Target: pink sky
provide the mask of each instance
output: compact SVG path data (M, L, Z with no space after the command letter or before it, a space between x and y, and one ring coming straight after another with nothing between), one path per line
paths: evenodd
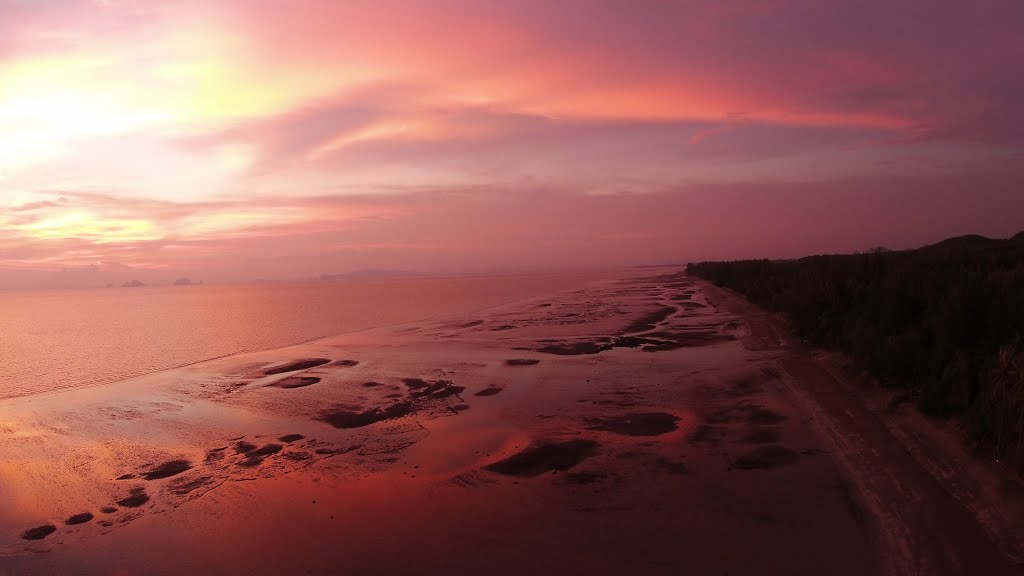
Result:
M161 281L184 275L216 281L306 277L363 268L393 268L439 272L666 263L708 258L779 257L887 246L912 247L963 233L1009 236L1024 228L1024 4L1018 1L632 0L495 1L471 0L208 0L197 2L126 0L0 0L0 288L95 283L132 276Z

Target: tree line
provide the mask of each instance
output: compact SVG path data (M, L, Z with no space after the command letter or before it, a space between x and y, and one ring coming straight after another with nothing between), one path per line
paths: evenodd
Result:
M787 314L796 332L809 344L842 351L884 385L908 388L923 412L938 417L961 417L967 426L970 442L976 449L989 451L1024 473L1024 232L1008 240L994 240L976 236L959 237L912 251L889 251L882 249L851 255L824 255L784 261L755 260L690 264L687 272L740 293L758 306Z

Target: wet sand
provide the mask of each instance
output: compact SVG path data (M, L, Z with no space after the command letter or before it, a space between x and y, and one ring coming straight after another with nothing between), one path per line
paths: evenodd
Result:
M886 423L830 370L827 360L793 343L776 321L730 294L668 270L649 270L632 279L609 281L466 315L366 331L279 350L241 355L96 388L7 400L0 404L0 574L109 573L185 574L548 574L899 574L1014 573L1012 535L1016 516L984 516L987 492L952 489L915 455L936 444L918 433L916 450L906 449L904 429L923 430L921 422Z

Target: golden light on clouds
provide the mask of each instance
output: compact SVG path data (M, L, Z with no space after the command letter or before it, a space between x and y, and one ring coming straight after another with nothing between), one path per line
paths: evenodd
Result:
M225 236L243 236L257 234L262 230L269 228L308 221L313 215L313 210L306 208L290 207L260 208L237 208L196 215L186 218L175 226L174 233L177 237L188 238L207 238Z
M11 227L26 237L42 239L85 239L97 244L108 244L122 242L135 242L160 239L163 234L154 223L143 219L131 219L109 218L86 211L73 210L40 219L30 223Z

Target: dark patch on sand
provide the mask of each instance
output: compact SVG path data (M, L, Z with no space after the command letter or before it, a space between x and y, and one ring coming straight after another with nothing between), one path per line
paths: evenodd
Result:
M594 455L599 447L598 443L591 440L576 439L562 442L551 442L534 445L508 458L484 467L486 470L504 475L523 477L532 477L548 472L567 470Z
M100 512L104 514L111 514L117 512L118 508L111 506L105 506L101 508L100 507Z
M653 352L673 350L688 346L703 345L724 340L729 340L733 338L720 336L713 332L701 333L688 332L683 334L662 332L641 337L636 336L602 337L592 341L570 342L554 342L537 349L538 352L559 355L585 355L596 354L616 348L638 348L646 352Z
M269 387L273 387L287 389L292 389L306 387L320 382L322 378L316 377L311 377L291 376L293 377L288 377L269 385Z
M363 384L363 387L368 388L373 388L382 386L384 384L377 382L371 381Z
M129 496L116 502L120 506L128 508L136 508L142 506L150 500L150 496L146 493L144 488L139 487L131 490Z
M451 408L457 412L462 412L470 409L470 406L467 404L459 404L454 406Z
M429 397L433 399L441 399L453 396L457 396L465 391L465 387L459 386L455 386L450 382L446 382L444 386L431 392ZM416 398L417 394L412 394L412 398Z
M56 531L56 526L49 524L36 527L27 530L22 534L22 538L26 540L40 540L45 538Z
M247 453L252 451L256 449L256 445L243 441L238 441L234 446L234 452L242 454Z
M646 412L644 413L632 413L612 418L597 418L588 420L589 428L593 430L597 430L632 436L656 436L668 433L676 430L679 418L671 414L656 412Z
M771 427L758 427L751 430L741 438L742 443L753 444L772 444L781 441L781 434L777 428Z
M366 411L358 412L342 409L331 410L321 414L319 419L336 428L347 429L365 427L381 421L404 417L414 412L414 408L411 402L394 403L386 408L374 408Z
M648 338L631 336L618 337L613 341L612 346L616 347L637 348L647 346L663 346L668 343L661 340L656 340Z
M117 477L117 480L127 480L136 478L136 475L132 473L127 473Z
M475 396L485 397L489 396L493 396L498 394L504 389L495 387L489 387L476 393L475 392Z
M557 355L585 355L596 354L611 349L612 345L593 342L578 342L576 343L567 343L548 345L537 349L538 352Z
M315 450L315 454L322 455L333 455L339 452L337 450L329 448L319 448Z
M91 521L94 517L92 513L88 512L84 512L82 513L76 514L68 518L65 522L66 525L74 525L83 524Z
M293 361L279 366L273 367L264 371L264 375L274 375L307 369L324 365L330 363L331 359L319 358L308 358Z
M208 476L202 477L190 480L186 479L182 479L171 486L171 491L178 495L185 495L210 483L212 478Z
M719 424L730 423L738 421L744 421L748 424L755 426L776 425L786 420L787 416L775 412L759 406L747 404L738 405L718 410L708 415L707 418L708 422Z
M493 331L503 331L510 330L515 328L515 326L506 324L506 325L499 326L491 329Z
M505 361L505 365L510 366L530 366L539 364L540 360L536 359L509 359Z
M636 401L617 399L619 400L605 399L597 400L591 402L596 405L609 406L614 406L620 408L630 408L634 407L638 405Z
M686 345L673 341L661 341L659 344L648 345L641 348L642 351L651 353L675 350L686 347Z
M430 382L416 378L410 378L403 380L410 389L410 398L415 399L441 399L458 395L466 389L460 386L455 386L453 382L446 380L441 380Z
M604 480L608 477L607 473L584 471L578 472L571 472L566 475L565 481L572 484L581 485L588 485L597 483Z
M342 367L352 367L357 366L360 362L356 360L346 359L342 359L344 360L339 360L334 362L331 366Z
M757 378L751 375L748 375L736 380L728 390L727 395L734 397L743 397L752 395L760 392L762 388Z
M258 449L248 453L246 457L263 457L278 453L283 449L283 445L271 443L265 445Z
M658 309L642 316L634 321L623 330L624 334L643 332L655 329L656 325L676 313L679 309L669 306L663 306Z
M247 452L244 460L238 463L239 466L248 467L254 467L259 465L269 456L278 453L283 449L283 445L270 443L254 450Z
M650 337L664 339L665 341L661 346L661 350L668 350L689 347L696 347L705 346L735 340L734 336L727 334L722 334L713 330L689 330L685 331L666 331L651 333L647 335ZM657 350L646 350L649 351L659 351Z
M722 440L726 434L725 430L720 426L710 424L702 423L693 432L688 439L691 444L707 443L716 444Z
M746 470L761 469L771 469L791 465L795 463L799 458L798 454L792 450L780 445L769 445L754 449L740 456L734 460L732 465L734 468Z
M166 478L180 474L192 468L191 463L186 460L173 460L164 463L149 471L140 473L140 476L147 481Z
M754 407L748 411L746 418L747 423L753 425L776 425L788 419L789 417L761 407Z
M289 443L295 442L301 440L305 438L305 436L298 434L288 434L278 438L278 440L282 442Z
M659 458L656 462L658 468L670 474L677 475L685 475L690 473L690 470L684 462L671 460L664 458Z
M312 455L307 452L303 451L298 451L294 452L290 452L283 454L283 458L294 461L303 461L312 458Z

